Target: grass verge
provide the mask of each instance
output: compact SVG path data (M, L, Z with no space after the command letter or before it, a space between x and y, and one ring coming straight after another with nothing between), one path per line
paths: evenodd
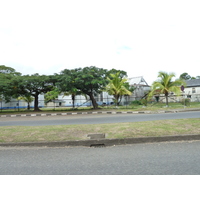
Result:
M58 141L79 140L83 140L90 139L86 136L89 134L102 133L106 134L106 138L118 138L118 139L135 137L158 136L176 135L195 134L200 134L200 118L195 119L189 119L167 120L163 120L143 122L126 123L106 124L82 125L68 125L46 126L29 127L23 126L6 126L0 127L0 143L19 142L43 142Z
M158 111L175 109L179 110L180 109L200 109L200 102L193 102L190 104L191 105L186 107L184 106L180 103L170 103L168 108L165 103L148 104L148 106L144 107L145 106L135 104L124 106L117 106L119 107L113 106L106 106L102 107L100 106L98 110L95 110L90 107L82 107L75 109L63 107L49 108L41 108L41 112L36 112L32 110L22 109L4 110L0 110L0 115L5 115L24 114L28 114L55 113L78 112L105 111L127 111L125 112L132 111Z

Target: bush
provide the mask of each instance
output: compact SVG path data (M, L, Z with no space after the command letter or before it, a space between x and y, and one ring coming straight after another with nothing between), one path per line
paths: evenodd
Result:
M147 100L145 99L141 99L140 101L143 106L147 106Z
M132 101L131 104L134 105L142 105L142 103L140 101L136 100L134 101Z
M181 104L186 106L190 106L190 99L188 98L183 99L181 100Z

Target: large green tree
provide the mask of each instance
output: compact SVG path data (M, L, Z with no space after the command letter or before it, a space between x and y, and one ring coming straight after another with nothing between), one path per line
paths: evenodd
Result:
M166 106L168 106L168 97L170 93L171 92L176 93L174 94L179 95L181 93L181 89L180 87L185 84L184 80L180 79L177 79L173 81L173 79L175 76L175 74L173 73L168 73L160 71L158 75L158 80L153 82L151 89L151 93L150 91L149 96L151 96L155 94L157 95L160 94L164 94L166 99Z
M107 70L102 68L98 68L94 66L90 66L92 67L78 68L71 70L66 69L61 72L61 84L63 89L61 90L65 90L67 92L76 92L78 91L88 96L89 96L90 99L92 103L94 109L98 109L98 105L95 99L94 95L97 94L101 93L107 84L108 83L107 76Z
M182 73L179 78L183 80L188 80L195 79L195 77L191 77L188 73L184 72L186 73Z
M72 70L66 69L62 71L59 77L58 81L56 85L60 92L61 92L65 95L71 95L72 100L73 108L75 107L75 100L77 95L81 94L81 91L77 89L75 81L76 75L75 70Z
M34 74L32 75L26 75L18 77L17 77L12 81L12 85L14 88L15 93L15 97L19 97L19 96L23 97L30 96L34 97L34 111L40 111L39 106L39 100L38 102L39 96L40 94L44 94L52 90L53 88L53 84L50 77L45 75Z
M22 76L21 75L21 73L17 72L16 71L14 68L8 67L4 65L0 65L0 93L1 99L3 99L7 101L7 102L10 101L11 98L13 94L14 88L10 85L12 84L10 84L12 80L16 77Z
M106 91L107 91L109 95L113 95L115 100L114 100L116 105L119 105L120 101L121 103L122 96L127 95L131 95L132 93L129 89L128 79L125 77L123 77L121 72L119 71L117 72L112 74L112 72L109 76L111 77L107 77L107 78L109 82L107 86L106 87Z

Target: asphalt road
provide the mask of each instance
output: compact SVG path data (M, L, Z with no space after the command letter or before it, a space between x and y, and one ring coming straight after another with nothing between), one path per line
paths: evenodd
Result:
M195 118L200 118L200 114L199 110L194 112L185 112L175 113L153 114L117 114L115 115L111 114L107 114L85 115L75 115L61 116L29 117L19 117L11 118L13 117L5 118L1 118L0 121L0 126L35 126L56 125L60 125L81 124L95 124L116 123L128 122L149 121L157 120L174 119Z
M175 142L159 143L139 144L98 148L77 147L55 148L38 148L34 147L30 148L21 147L11 148L5 147L7 148L0 147L0 174L3 175L200 175L200 141L191 141L189 142Z

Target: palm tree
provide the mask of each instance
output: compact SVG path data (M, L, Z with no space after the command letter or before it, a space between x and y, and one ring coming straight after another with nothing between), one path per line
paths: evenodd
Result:
M151 91L149 94L149 96L151 96L155 94L164 94L166 99L166 106L168 106L168 97L170 92L174 92L176 95L180 95L181 91L181 88L179 88L183 85L185 85L185 82L183 80L179 79L172 81L172 78L176 76L175 75L174 73L169 73L169 74L165 72L160 71L158 75L158 79L159 77L160 79L154 82L153 82L152 86Z
M114 74L110 74L111 78L108 78L109 83L108 84L106 87L106 91L107 91L109 95L113 95L115 99L115 104L118 105L119 105L119 104L121 100L123 95L131 95L132 93L127 88L127 81L128 79L120 77L120 72L118 72Z
M24 100L27 104L27 109L30 110L30 104L34 99L32 96L28 95L25 96L21 97L23 96L19 97L18 96L18 100Z

